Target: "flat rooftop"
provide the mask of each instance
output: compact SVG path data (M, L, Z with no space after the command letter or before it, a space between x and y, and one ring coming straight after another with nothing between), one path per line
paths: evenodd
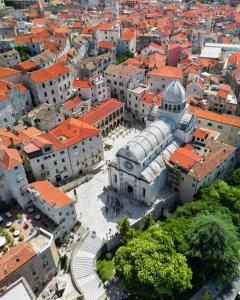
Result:
M131 90L134 92L137 93L141 93L145 91L146 89L146 87L139 86Z
M17 300L15 299L24 300L34 300L35 298L35 297L31 292L29 287L27 287L26 282L22 279L21 279L9 286L6 292L2 294L0 294L0 300Z
M30 240L28 241L32 246L34 250L36 253L41 252L48 247L50 240L50 236L49 236L43 232L42 231L38 231L37 235Z
M204 58L215 59L219 59L221 57L222 49L221 47L211 47L207 46L207 47L205 46L202 50L200 56L200 57Z

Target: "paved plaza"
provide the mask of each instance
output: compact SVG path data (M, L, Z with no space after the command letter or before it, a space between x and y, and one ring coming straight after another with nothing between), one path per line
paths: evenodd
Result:
M92 179L76 188L76 197L72 189L68 194L72 198L77 200L76 207L77 213L81 222L91 230L94 230L100 238L105 239L116 233L116 222L124 216L127 215L131 223L142 217L148 209L148 207L144 205L140 205L132 202L123 195L115 194L114 192L107 189L104 192L104 187L108 187L108 174L106 161L112 161L115 157L116 152L135 136L140 130L133 128L129 129L121 126L117 128L112 132L110 137L104 140L104 144L112 145L111 149L104 152L105 156L105 162L100 171L96 173ZM117 214L115 207L119 208L119 203L121 204L121 208ZM109 210L106 211L105 203L108 203Z

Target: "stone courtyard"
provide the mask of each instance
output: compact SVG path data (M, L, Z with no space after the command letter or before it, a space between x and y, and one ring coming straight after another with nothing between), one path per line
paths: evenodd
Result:
M132 202L123 195L116 194L107 188L108 184L108 180L107 163L115 158L116 152L136 135L139 131L139 129L131 128L121 126L112 131L109 137L104 139L104 143L113 146L110 150L104 152L105 158L104 163L100 170L95 174L93 178L77 187L75 196L73 190L67 192L69 196L76 199L76 208L79 219L83 224L86 227L96 232L99 237L103 239L109 239L116 231L116 222L124 216L128 216L131 223L133 223L144 215L144 214L148 209L148 207L144 205L140 205ZM114 205L115 202L121 203L122 207L117 214L114 208L119 205ZM110 208L106 212L106 204L109 203L108 207Z

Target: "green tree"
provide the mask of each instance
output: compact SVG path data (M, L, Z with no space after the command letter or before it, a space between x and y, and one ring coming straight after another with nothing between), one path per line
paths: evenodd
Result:
M212 298L211 294L207 291L206 290L202 293L201 298L201 300L212 300Z
M183 217L184 218L191 219L195 217L200 213L212 213L221 212L225 214L231 215L231 211L227 208L223 206L219 203L218 202L213 200L214 199L208 199L206 196L206 199L201 199L178 207L176 211L176 217L179 218Z
M218 180L209 186L201 190L199 194L199 199L204 202L209 201L212 203L215 202L226 208L228 208L233 220L234 224L238 227L240 226L240 201L239 203L240 195L240 188L238 187L231 186L226 182L222 180Z
M124 217L118 221L117 224L117 230L120 232L121 236L121 244L125 244L129 240L132 238L133 238L135 231L132 227L131 229L130 223L128 219L128 217Z
M181 217L171 217L165 221L160 223L161 228L165 231L166 231L168 235L172 238L176 251L180 253L185 254L188 248L187 240L186 239L186 235L190 227L191 221L190 222L187 218Z
M236 229L229 216L218 213L214 214L200 215L193 219L191 227L188 233L188 241L189 245L188 252L188 257L194 273L199 275L199 279L204 281L214 277L217 279L222 280L228 279L235 275L239 275L239 264L240 262L238 237Z
M27 60L31 57L29 49L26 46L22 45L21 46L17 46L16 49L19 52L20 58L22 62Z
M190 288L191 288L191 282L192 274L191 270L188 266L185 257L175 251L173 241L162 229L157 226L153 226L146 231L139 232L137 236L131 240L128 244L119 248L114 259L115 267L122 275L122 283L125 288L133 294L150 299L160 299L167 296L171 296L175 293L180 293Z
M116 55L116 60L117 64L119 64L125 61L129 58L134 58L134 54L130 52L126 52L124 53L120 53Z
M143 228L141 229L145 230L147 229L154 224L154 220L152 214L153 213L147 213L144 218L144 221Z
M240 168L239 168L235 170L234 171L229 181L229 185L230 184L234 186L239 186L240 188Z

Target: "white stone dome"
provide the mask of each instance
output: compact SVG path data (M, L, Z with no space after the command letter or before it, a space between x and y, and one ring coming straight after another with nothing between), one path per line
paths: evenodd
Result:
M186 101L185 98L186 95L185 90L181 83L180 82L175 80L176 81L173 81L169 84L168 84L163 93L163 101L172 104L182 104Z

